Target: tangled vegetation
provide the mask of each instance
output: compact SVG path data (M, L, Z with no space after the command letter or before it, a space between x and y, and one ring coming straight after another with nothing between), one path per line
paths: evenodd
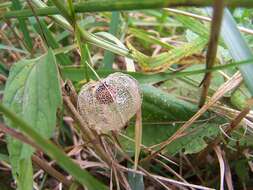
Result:
M216 189L251 189L253 185L253 114L252 110L253 80L253 2L249 0L134 0L85 0L5 0L0 3L0 76L1 96L0 109L1 113L0 132L0 189L5 190L17 189L24 190L68 189L72 190L87 189L91 190L122 189L142 190L179 189L199 189L203 190Z

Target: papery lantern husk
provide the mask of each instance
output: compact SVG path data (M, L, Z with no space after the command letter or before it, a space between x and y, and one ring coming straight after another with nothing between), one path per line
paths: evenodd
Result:
M90 128L92 128L99 132L105 133L109 131L118 131L123 128L126 124L136 113L140 109L142 101L142 97L140 88L138 82L132 77L126 74L120 73L114 73L105 78L100 81L96 82L90 82L83 86L78 96L77 106L80 114L88 123Z

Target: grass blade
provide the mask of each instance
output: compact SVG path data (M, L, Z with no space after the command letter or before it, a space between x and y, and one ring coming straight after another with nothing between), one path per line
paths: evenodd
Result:
M25 44L29 51L31 51L33 47L32 40L30 36L29 31L27 27L26 22L24 18L17 18L19 22L20 30L22 31L24 39ZM12 0L12 7L16 10L22 10L22 8L21 4L19 0Z
M248 60L253 58L253 55L251 50L243 38L240 32L237 27L235 22L232 16L229 11L229 10L226 9L224 13L224 17L221 34L232 56L235 61L241 61ZM251 94L252 96L253 94L253 77L252 79L253 73L253 64L252 66L253 60L251 63L239 66L240 72L241 72L244 79L246 85Z
M117 37L119 35L117 35L119 30L120 24L120 12L112 12L112 16L109 30L109 33ZM112 67L114 60L115 56L114 53L113 53L109 51L105 51L103 65L104 68L108 69L112 69Z
M61 47L60 46L51 32L47 27L47 26L44 20L42 19L40 19L40 23L37 22L35 18L30 18L30 21L37 32L42 38L44 40L46 40L46 42L45 43L49 45L52 49L56 49ZM68 65L72 64L71 60L70 59L67 55L63 53L60 53L56 55L57 60L59 64L64 65ZM41 31L42 30L44 31ZM44 38L45 36L45 39Z
M173 72L165 72L153 74L148 74L137 72L126 72L122 71L120 72L126 73L132 76L138 80L139 82L144 84L147 83L156 83L167 80L175 78L179 78L181 77L194 75L208 72L209 71L216 72L214 71L222 70L235 67L242 65L248 64L253 62L253 58L249 60L243 61L224 65L216 66L209 70L205 69L199 69L191 71ZM62 72L64 78L67 78L75 82L78 82L84 79L83 72L84 74L84 67L68 66L66 66L61 68L61 74ZM110 74L117 71L108 70L102 69L100 69L96 71L100 77L105 77ZM95 75L90 71L89 73L92 79L96 80L97 79Z
M148 56L135 49L133 45L128 42L129 49L131 49L134 56L137 60L137 62L144 72L159 72L167 70L170 66L176 63L177 63L184 58L192 55L192 54L200 52L205 46L207 42L207 39L200 37L195 40L194 41L173 49L167 52L154 56Z

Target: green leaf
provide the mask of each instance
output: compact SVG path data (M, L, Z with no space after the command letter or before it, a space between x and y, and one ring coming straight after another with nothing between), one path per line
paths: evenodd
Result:
M2 161L9 162L9 158L8 155L0 153L0 160Z
M130 186L132 190L144 190L145 188L143 179L143 175L134 173L133 174L130 170L128 173L128 181Z
M33 47L32 40L32 38L30 36L29 31L27 27L26 22L24 18L17 18L19 22L19 26L21 31L22 31L24 37L24 41L29 51L31 51ZM19 0L12 0L12 5L14 10L22 10L22 6Z
M189 71L173 72L169 72L169 71L153 74L148 74L137 72L115 71L103 69L100 69L96 71L99 76L101 77L105 77L112 73L116 72L120 72L128 74L132 76L141 83L144 84L150 83L152 84L171 79L177 78L205 73L208 71L213 71L222 70L230 68L237 66L252 63L253 59L249 59L244 61L236 62L230 64L215 66L211 69L207 70L208 69L197 69L191 70L191 68L187 69ZM61 67L61 73L65 79L68 79L77 82L81 81L85 78L84 74L85 70L83 66L63 66L65 67ZM89 76L94 80L98 79L97 78L93 72L89 71ZM189 81L189 77L185 78Z
M109 33L115 36L118 36L120 25L121 24L120 19L120 12L114 11L116 12L112 12L112 16L109 30ZM104 68L111 69L112 69L112 67L114 60L115 56L114 53L113 53L109 51L105 51L103 63Z
M144 30L132 28L131 29L130 27L129 32L132 34L136 37L152 44L156 44L162 46L162 47L167 49L170 50L168 49L172 49L175 47L173 46L168 43L162 41L152 35Z
M0 44L0 49L8 50L22 53L27 54L28 54L28 52L21 49L16 48L8 45Z
M52 135L56 122L56 112L61 103L61 93L56 62L53 52L50 49L47 54L36 59L28 60L22 60L13 65L10 71L9 77L8 77L4 94L3 103L26 121L30 123L33 128L46 138L48 138ZM32 164L30 158L34 150L30 146L23 144L17 140L10 137L8 137L8 150L10 155L10 159L13 174L18 183L20 190L27 190L32 188ZM10 127L17 128L17 125L13 124L9 119L5 118L6 122Z
M55 49L60 48L60 44L57 42L56 38L50 30L48 29L46 24L44 20L42 19L39 20L40 23L38 23L36 19L32 17L33 18L29 18L30 21L38 34L41 36L43 40L46 40L45 44L46 42L50 48ZM64 65L68 65L72 64L72 63L70 59L67 55L63 53L60 53L56 55L56 58L59 64Z
M181 23L182 23L183 26L189 29L193 32L204 38L208 39L209 37L209 30L204 24L197 20L189 17L187 16L180 15L176 15L175 18L177 20Z
M198 53L203 50L203 49L207 43L207 39L200 37L189 43L187 43L179 47L177 47L167 52L154 56L148 56L142 53L135 48L129 43L128 42L129 49L131 49L133 54L139 65L144 71L151 72L155 72L167 70L170 66L176 63L177 63L184 58L193 54Z
M142 114L143 122L143 137L142 141L144 145L149 146L153 145L158 144L167 139L176 132L182 123L182 122L186 121L194 115L198 109L198 107L186 101L178 99L178 98L159 89L148 85L141 85L143 94ZM188 130L189 134L184 137L177 140L172 143L166 147L166 151L171 155L175 154L181 151L187 154L196 153L202 150L207 146L206 142L204 138L209 138L215 136L219 133L218 125L225 121L222 119L213 119L209 121L199 121L195 124ZM125 148L128 153L133 154L134 150L134 143L125 139L122 141ZM134 129L133 124L129 126L126 131L126 135L134 139ZM210 118L210 113L206 113L201 119L206 119Z
M252 51L247 44L243 38L239 30L238 29L236 24L233 18L228 10L226 9L224 13L223 25L222 26L221 34L232 56L235 61L241 61L253 58L253 54ZM251 64L245 64L247 65L243 65L239 66L240 72L241 72L244 79L245 84L252 95L253 95L253 77L252 79L253 73L253 65Z

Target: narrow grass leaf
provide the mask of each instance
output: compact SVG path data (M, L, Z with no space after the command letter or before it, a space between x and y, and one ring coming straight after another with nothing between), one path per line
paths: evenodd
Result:
M242 65L249 64L253 62L253 59L249 59L244 61L236 62L229 64L216 66L211 69L195 69L191 71L172 72L168 72L170 71L153 74L148 74L137 72L133 72L119 71L125 73L126 73L136 78L139 82L143 84L147 83L152 84L156 83L170 79L177 78L182 78L182 77L194 75L204 73L210 71L214 72L220 70L224 70L230 68L236 67ZM83 80L85 76L83 76L84 71L84 67L68 66L66 66L61 68L61 72L64 78L69 79L75 82L78 82ZM105 77L114 72L118 72L115 69L115 71L103 69L100 69L96 71L100 77ZM97 79L95 75L90 71L89 72L89 73L92 79L95 80Z
M136 37L150 43L160 45L160 46L169 50L174 48L175 47L171 45L165 42L164 42L157 38L152 35L144 30L133 28L129 28L129 32L135 36Z
M197 34L201 37L208 39L209 39L209 33L210 31L206 25L205 25L201 22L196 19L181 15L176 15L175 18L177 20L181 23L182 23L183 26L187 28L193 32ZM219 44L223 46L225 46L224 42L221 40L219 40Z
M119 12L115 11L117 12L112 12L112 16L111 21L109 28L109 33L117 37L118 35L119 30L120 26L120 12ZM114 53L107 51L105 51L103 63L103 67L107 69L112 69L112 65L114 61L115 56Z
M226 9L224 13L224 17L223 22L221 34L226 44L226 45L235 61L241 61L248 60L253 58L253 54L251 50L246 42L243 38L241 34L236 25L236 23L229 11L229 10ZM241 72L244 79L246 85L252 96L253 96L253 65L249 63L250 64L241 65L239 66L240 72Z
M20 30L21 30L23 35L25 44L29 51L31 51L33 47L32 41L32 37L31 39L30 35L26 22L25 18L17 18L19 23ZM14 10L22 10L22 6L19 0L12 0L12 6Z
M55 37L49 29L48 29L46 24L44 20L42 19L40 19L40 23L38 23L36 19L32 17L33 18L29 18L29 19L37 33L41 36L42 36L42 39L44 39L42 35L44 35L46 42L52 49L56 49L60 48L60 44L57 41ZM68 65L72 64L72 63L70 59L67 55L63 53L60 53L56 55L57 60L59 64L64 65ZM41 31L42 30L44 31Z
M28 52L18 48L13 47L8 45L0 44L0 49L8 50L21 53L28 54Z
M154 56L148 56L142 53L136 49L129 41L128 44L129 49L131 49L134 56L137 61L137 64L141 67L143 71L148 72L153 72L151 73L157 72L161 72L166 70L172 65L179 62L181 60L196 53L199 53L204 48L207 43L208 40L204 38L199 37L192 42L186 44L179 47L177 47L165 53L162 53L158 55Z
M194 1L184 0L169 0L171 1L165 0L147 0L143 1L129 0L120 1L114 0L94 0L90 1L84 1L73 5L76 13L87 12L95 12L114 11L133 10L154 9L170 7L177 6L198 6L196 7L202 6L204 7L212 5L213 0L208 0L202 1L198 0ZM249 0L229 0L226 5L229 7L234 7L239 6L248 8L253 7L253 3ZM4 18L10 18L19 16L20 17L26 17L33 16L33 14L30 10L24 9L26 10L8 12L4 14ZM54 6L37 10L36 11L38 16L45 16L59 14L59 10ZM70 15L64 12L67 17ZM64 5L61 6L64 7Z

